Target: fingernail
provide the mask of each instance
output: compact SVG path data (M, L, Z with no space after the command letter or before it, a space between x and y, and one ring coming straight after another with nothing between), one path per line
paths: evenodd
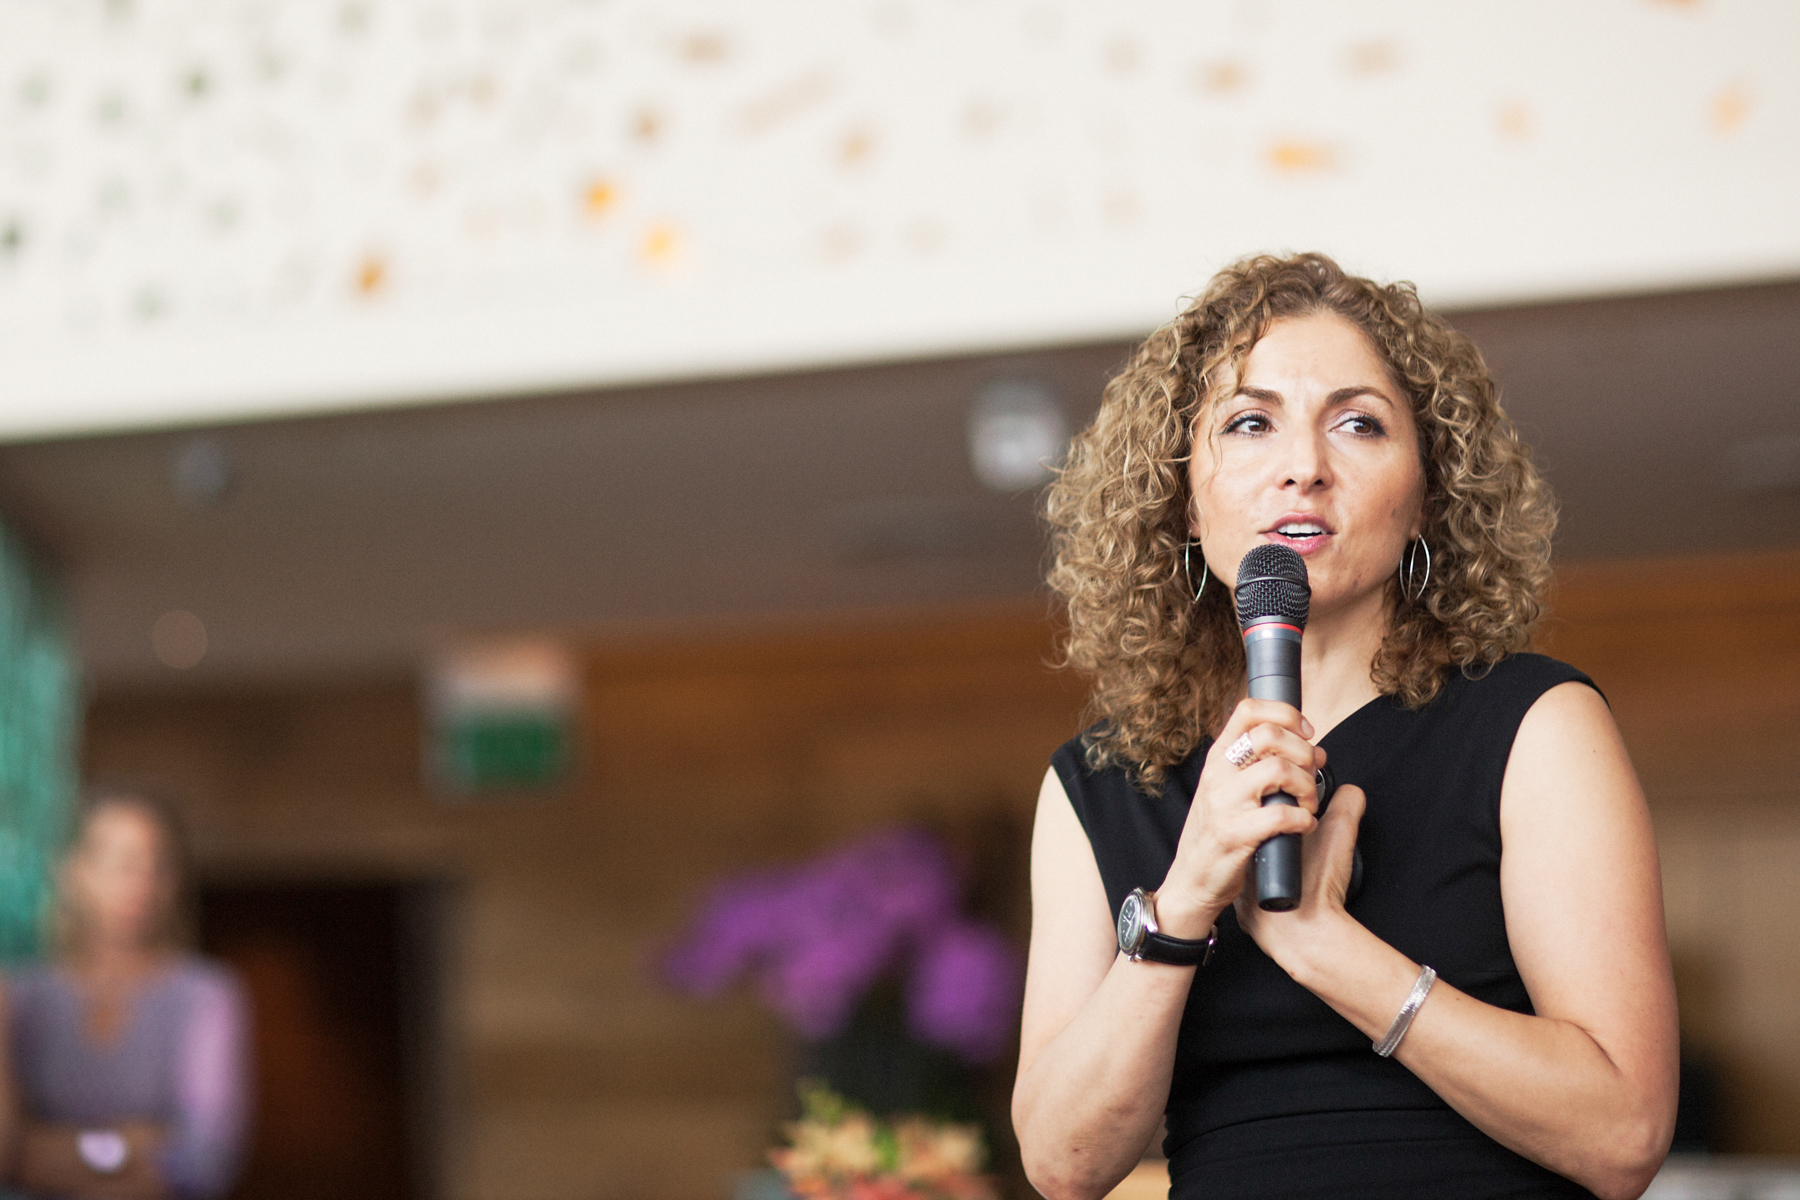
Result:
M1302 716L1302 722L1301 729L1304 736L1310 739L1314 734L1314 728L1309 720Z

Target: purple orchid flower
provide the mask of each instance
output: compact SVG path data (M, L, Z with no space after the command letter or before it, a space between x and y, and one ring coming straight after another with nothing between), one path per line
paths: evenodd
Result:
M1002 935L991 927L965 921L944 926L916 957L907 992L909 1026L916 1038L954 1050L968 1062L981 1063L1001 1058L1009 1046L1018 1018L1023 971L1017 953Z
M806 1039L823 1039L844 1031L864 993L888 971L909 964L908 1011L910 1028L922 1039L954 1050L970 1061L988 1061L1004 1052L1016 1019L1020 987L1017 955L996 930L962 920L957 913L959 887L953 864L939 841L920 831L897 830L869 836L795 868L747 874L714 887L684 939L667 956L662 967L669 983L691 994L714 995L746 975L753 975L766 1002Z

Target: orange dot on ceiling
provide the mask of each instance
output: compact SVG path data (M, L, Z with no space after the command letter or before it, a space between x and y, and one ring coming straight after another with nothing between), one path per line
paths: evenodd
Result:
M844 166L853 166L859 164L868 158L874 147L874 136L866 130L854 130L844 137L839 147L840 160Z
M654 109L644 108L638 111L632 123L632 134L638 141L649 142L655 140L661 130L662 119Z
M1751 97L1742 85L1733 84L1714 97L1709 106L1710 121L1715 132L1722 135L1730 134L1744 123L1751 109Z
M1222 61L1204 65L1198 68L1195 75L1195 83L1201 91L1210 94L1221 95L1235 91L1243 87L1247 80L1247 74L1243 67L1233 61Z
M1523 141L1532 134L1532 123L1530 111L1523 103L1514 102L1502 106L1497 115L1497 126L1502 135L1512 140Z
M716 33L696 33L686 38L681 45L681 56L686 60L693 63L714 63L723 61L729 55L729 43L723 35Z
M385 261L378 256L371 255L364 258L356 273L355 285L358 292L365 296L371 296L379 292L384 286L387 280L387 267Z
M610 181L598 180L589 184L583 193L583 209L589 217L597 218L604 215L614 207L618 200L618 190Z
M1278 171L1291 174L1307 173L1327 170L1335 166L1335 155L1330 146L1321 143L1283 140L1270 145L1267 156L1269 164Z
M1353 46L1349 54L1348 63L1351 72L1360 75L1375 75L1393 71L1398 67L1400 58L1398 50L1394 43L1387 41L1372 41Z
M654 266L664 266L673 264L681 255L682 241L679 230L671 224L660 223L650 227L644 234L641 245L641 254L646 262Z

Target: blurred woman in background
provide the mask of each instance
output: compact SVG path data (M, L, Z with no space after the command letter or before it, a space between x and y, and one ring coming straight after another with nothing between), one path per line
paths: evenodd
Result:
M221 1196L235 1179L247 1122L248 1081L247 1012L241 989L228 970L184 951L187 867L181 829L168 808L145 796L115 791L98 794L82 811L76 840L59 876L57 962L16 972L6 980L11 1059L20 1115L10 1177L12 1186L30 1195L125 1200Z
M1321 255L1250 259L1220 273L1197 303L1146 341L1107 392L1048 499L1058 555L1049 580L1068 605L1067 659L1092 677L1095 726L1056 752L1043 784L1032 851L1033 926L1014 1117L1030 1178L1052 1200L1100 1198L1130 1171L1164 1118L1174 1198L1638 1196L1669 1148L1676 1093L1676 1020L1655 846L1646 805L1604 699L1577 669L1528 652L1547 582L1554 504L1498 403L1496 383L1470 341L1421 306L1411 287L1355 278ZM1246 698L1246 660L1231 591L1246 553L1284 545L1305 561L1312 597L1301 650L1304 707ZM1264 911L1242 893L1255 848L1274 834L1304 835L1303 898L1293 911ZM1321 770L1343 786L1319 819ZM1365 885L1351 894L1358 845Z

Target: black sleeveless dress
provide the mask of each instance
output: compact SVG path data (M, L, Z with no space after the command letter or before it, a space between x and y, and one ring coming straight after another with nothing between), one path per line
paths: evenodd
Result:
M1210 965L1197 972L1179 1031L1165 1142L1175 1200L1439 1197L1591 1197L1590 1192L1505 1148L1467 1122L1399 1062L1374 1055L1369 1038L1297 983L1259 949L1228 909L1219 920L1219 943ZM1576 669L1543 656L1520 653L1473 680L1453 670L1436 700L1419 712L1380 697L1346 718L1322 739L1336 783L1362 786L1369 802L1359 832L1365 879L1348 912L1383 940L1479 1000L1525 1014L1533 1008L1508 946L1500 888L1500 793L1511 746L1524 715L1544 692L1567 681L1592 682ZM1209 743L1202 744L1153 797L1135 787L1122 769L1090 770L1079 737L1057 749L1052 763L1090 840L1113 913L1133 888L1156 889L1170 866Z

